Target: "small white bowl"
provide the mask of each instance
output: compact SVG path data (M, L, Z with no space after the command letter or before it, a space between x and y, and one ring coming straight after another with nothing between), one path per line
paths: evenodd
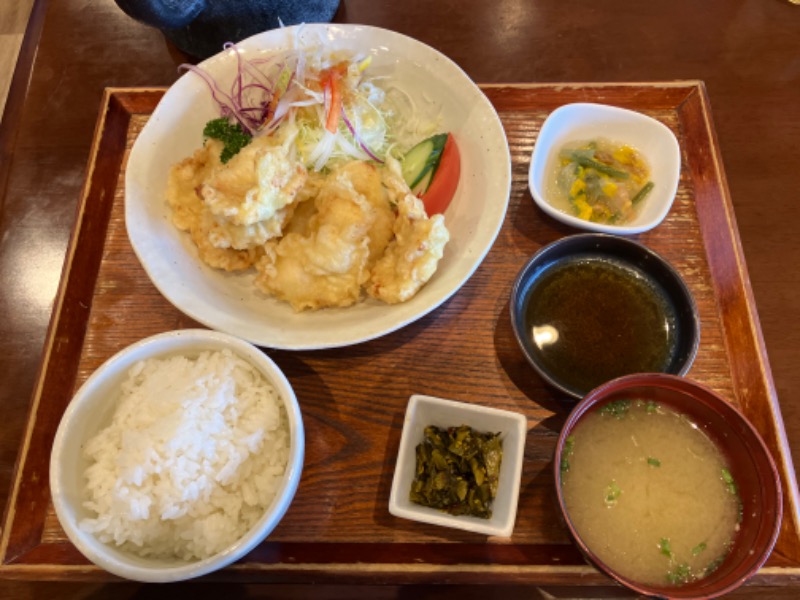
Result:
M395 516L441 526L455 528L498 537L510 537L513 531L517 510L524 450L527 431L527 420L524 415L513 412L423 395L413 395L408 403L390 496L389 511ZM415 474L417 445L423 441L425 427L433 425L443 428L466 425L480 432L500 433L503 445L503 453L497 494L492 505L492 516L489 520L470 516L455 516L436 509L415 504L408 497Z
M638 234L655 227L666 217L672 205L679 183L681 163L681 154L678 142L671 130L660 122L641 113L612 106L588 103L575 103L562 106L551 113L542 126L533 150L529 172L529 188L536 204L546 213L557 220L580 229L613 234ZM602 137L612 141L631 145L643 154L651 168L651 179L655 185L633 220L623 225L595 223L581 219L554 206L547 201L546 194L548 179L553 176L559 151L563 145L569 142L589 140Z
M120 351L95 371L80 388L65 411L55 437L50 462L50 488L56 514L70 541L93 563L118 576L144 582L171 582L197 577L224 567L242 557L264 540L280 521L291 503L300 479L304 457L304 429L297 399L288 381L274 362L255 346L227 334L200 329L173 331L144 339ZM227 348L254 366L272 383L284 403L288 420L291 441L289 459L280 487L272 504L265 513L243 537L224 550L208 558L191 562L140 557L99 541L94 535L83 530L78 526L82 519L93 515L83 506L85 485L84 474L89 461L81 454L84 444L110 422L119 394L119 389L130 368L138 362L150 358L163 358L178 354L193 355L205 351L219 351Z

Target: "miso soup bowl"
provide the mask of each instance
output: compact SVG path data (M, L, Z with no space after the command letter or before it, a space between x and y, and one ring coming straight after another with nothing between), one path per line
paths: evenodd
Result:
M740 586L758 570L769 557L779 533L782 515L782 493L779 475L772 457L760 435L741 412L724 398L708 388L688 379L665 374L637 374L616 379L595 389L573 408L560 434L555 452L554 469L558 502L567 527L582 552L594 565L620 583L640 594L662 598L698 599L723 596ZM716 571L697 581L677 586L668 584L656 586L639 583L620 574L603 562L584 542L572 524L561 489L561 459L566 439L587 414L611 402L623 399L638 399L652 401L687 416L722 450L738 487L742 508L742 521L730 551Z

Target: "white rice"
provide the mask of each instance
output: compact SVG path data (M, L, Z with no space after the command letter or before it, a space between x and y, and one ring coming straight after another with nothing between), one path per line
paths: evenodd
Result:
M89 441L83 451L90 464L86 471L88 499L83 505L97 517L82 519L80 526L100 540L145 557L201 559L215 554L241 538L263 514L275 496L288 462L290 437L285 409L275 389L251 364L227 350L219 352L205 352L192 359L182 356L141 361L131 368L121 390L121 397L110 425Z

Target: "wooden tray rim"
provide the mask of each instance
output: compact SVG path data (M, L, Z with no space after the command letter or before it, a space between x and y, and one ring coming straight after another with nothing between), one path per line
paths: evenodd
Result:
M44 383L65 301L65 293L89 196L93 186L99 147L106 130L106 124L113 102L128 112L128 118L137 112L126 104L130 97L162 93L169 88L165 86L146 87L108 87L104 91L76 214L43 351L12 482L13 486L6 508L0 545L0 578L19 579L38 577L57 579L68 573L89 580L106 580L115 578L94 565L59 565L15 562L7 556L8 545L16 514L16 504L21 484L20 478L29 452ZM791 466L791 458L763 341L732 207L703 82L698 80L677 80L664 82L606 82L496 83L480 84L480 88L496 90L504 88L533 90L537 89L668 88L699 92L707 134L713 140L711 156L720 173L723 186L720 192L726 201L726 215L729 226L735 234L735 253L743 279L752 333L760 348L758 359L764 383L768 388L780 446L785 455L776 458L783 468L782 473L789 481L789 504L793 509L792 513L783 517L799 522L800 506L795 473ZM563 583L595 584L610 581L590 565L528 565L468 564L460 565L391 563L359 564L326 562L322 563L240 563L232 565L225 570L228 574L259 572L306 573L323 572L339 581L337 575L353 581L381 575L402 579L413 574L443 575L448 574L475 574L479 577L488 573L524 576L543 575L548 582ZM800 581L800 563L789 566L768 566L760 568L757 577L760 582Z

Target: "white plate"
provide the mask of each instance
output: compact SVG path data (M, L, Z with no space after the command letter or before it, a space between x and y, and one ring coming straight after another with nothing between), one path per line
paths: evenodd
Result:
M167 92L134 144L126 172L126 228L134 250L155 286L178 309L206 326L235 335L260 346L294 350L338 347L362 342L390 333L426 315L452 296L470 277L490 249L503 222L510 193L511 159L504 131L495 110L483 93L454 62L425 44L394 32L371 27L347 25L306 25L302 34L304 39L323 35L332 48L372 54L371 73L387 75L418 102L441 104L442 131L452 131L460 147L462 175L456 195L444 216L451 238L437 272L414 298L403 304L387 305L371 298L353 307L296 313L287 304L265 296L253 286L253 273L228 274L202 264L188 235L180 232L171 224L169 208L164 197L169 167L202 146L202 126L218 114L206 84L194 74L186 73ZM249 56L290 47L293 27L261 33L236 45ZM209 59L200 65L225 85L237 69L235 51L229 50Z

